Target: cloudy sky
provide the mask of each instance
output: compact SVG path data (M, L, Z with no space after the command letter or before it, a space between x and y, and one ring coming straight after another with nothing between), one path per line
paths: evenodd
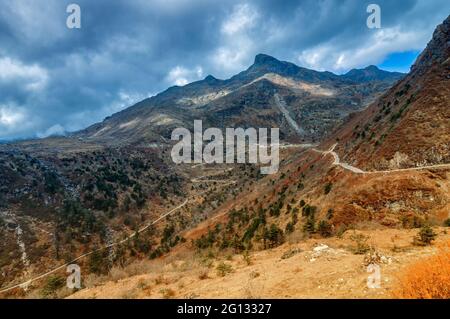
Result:
M4 0L0 0L0 140L30 137L41 137L80 129L99 121L105 117L172 85L183 85L211 74L219 78L227 78L251 65L256 53L265 53L309 68L343 73L352 68L374 64L389 70L407 71L412 62L430 39L434 29L450 12L450 1L446 0L295 0L228 0ZM381 8L381 29L369 29L366 25L367 14L366 9L369 3L377 3ZM68 29L66 8L71 3L77 3L81 9L81 29Z

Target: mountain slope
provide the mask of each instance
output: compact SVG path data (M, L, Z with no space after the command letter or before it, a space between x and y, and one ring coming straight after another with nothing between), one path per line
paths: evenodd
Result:
M337 150L347 162L370 169L397 168L430 165L450 162L450 64L450 18L447 18L435 31L432 39L412 67L410 73L367 109L357 114L352 115L344 126L340 128L328 145L338 141Z
M413 244L419 231L415 229L427 224L438 225L450 216L450 168L376 172L377 167L383 164L380 154L401 150L410 159L423 157L416 164L448 163L449 150L445 148L450 130L448 118L448 69L448 18L437 30L427 48L421 55L408 76L365 110L352 116L326 141L316 149L294 151L287 156L278 175L264 177L249 188L243 187L235 198L218 208L213 216L198 226L182 234L189 240L174 252L156 262L139 264L143 269L157 269L158 275L143 270L140 275L116 280L110 279L98 287L90 287L74 294L74 298L130 297L137 298L180 298L184 297L287 298L391 298L399 274L414 261L436 253L435 247L421 247ZM381 289L367 289L367 264L378 264L383 274ZM345 160L372 172L369 174L336 165L329 147L338 142L336 149ZM446 228L433 227L437 234L437 245L445 244L449 238ZM385 133L383 142L376 143L375 136ZM397 157L395 163L403 165L410 164ZM436 148L436 153L425 151Z
M280 127L284 139L319 140L329 131L340 123L341 119L351 112L361 109L398 80L403 75L370 68L372 72L362 73L357 76L339 76L329 72L319 72L296 66L292 63L280 61L268 55L260 54L255 57L254 64L244 71L226 80L219 80L210 75L203 80L192 83L182 87L172 87L154 97L145 100L104 120L76 134L77 137L111 143L119 141L130 143L160 142L162 137L168 139L174 127L192 127L194 119L203 119L205 126L232 127L238 125L260 127ZM276 106L274 93L280 94L286 101L290 110L296 116L295 120L304 122L307 126L304 134L299 136L286 122ZM265 111L255 116L261 109Z

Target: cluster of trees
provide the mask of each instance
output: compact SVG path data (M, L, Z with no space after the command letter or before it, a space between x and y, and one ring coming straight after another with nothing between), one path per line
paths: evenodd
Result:
M63 185L62 185L57 176L56 173L50 171L46 171L44 174L44 189L47 193L51 194L55 194L59 191L60 191Z
M323 237L328 237L332 235L332 225L330 222L333 216L333 210L331 209L327 210L326 219L320 221L316 224L316 218L317 206L311 206L307 204L301 199L300 205L302 208L302 216L306 219L305 223L303 227L303 231L307 234L318 233Z
M185 238L182 237L177 234L177 228L173 221L170 221L163 230L161 239L160 244L157 248L150 253L149 257L152 259L159 257L164 254L168 252L179 243L185 242Z
M276 247L284 242L285 238L284 232L273 222L269 227L267 224L267 211L260 206L256 212L252 211L251 212L247 209L233 210L229 213L229 220L225 227L220 224L216 225L214 229L210 229L207 234L203 235L193 242L198 249L204 249L216 246L220 249L232 248L237 253L253 248L253 242L262 242L264 249Z
M99 235L102 240L105 238L106 232L106 227L102 220L96 217L92 211L82 206L80 202L75 200L65 200L62 208L58 211L55 232L55 242L57 258L59 258L59 255L61 244L70 244L73 239L81 243L89 243L92 236Z

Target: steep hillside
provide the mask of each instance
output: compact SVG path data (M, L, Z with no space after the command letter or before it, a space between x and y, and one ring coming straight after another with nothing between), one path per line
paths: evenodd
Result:
M390 169L450 163L450 65L450 18L447 18L435 31L432 39L412 67L410 73L367 109L350 117L345 125L329 140L328 145L338 142L337 150L346 162L368 169Z
M208 247L236 245L235 238L239 238L237 248L250 247L261 249L273 247L283 242L283 236L293 232L299 232L306 236L321 234L337 234L351 227L366 223L394 227L414 228L428 223L441 225L450 215L450 201L449 100L449 18L437 28L432 39L407 76L365 110L350 116L336 132L316 148L291 152L284 162L278 175L266 177L223 210L223 215L207 226L209 230L198 231L197 247ZM216 223L223 223L223 227L214 228Z
M209 255L230 256L254 254L260 265L267 266L267 278L274 278L281 269L271 266L290 243L308 243L289 248L309 251L304 254L297 250L293 254L309 260L303 267L308 276L314 275L314 243L325 240L350 268L361 264L362 256L356 258L353 253L369 254L374 251L365 238L352 233L357 228L378 237L378 229L390 233L390 228L396 228L400 237L407 235L409 243L420 227L442 225L450 216L450 168L444 164L449 164L449 58L448 18L436 31L433 38L408 75L386 91L402 75L389 73L370 67L340 76L327 72L315 72L259 54L250 68L227 80L219 80L211 76L183 87L173 87L70 137L32 141L0 146L1 178L9 183L0 187L1 285L12 296L23 296L24 292L15 285L79 256L89 257L78 260L86 273L102 275L134 265L137 260L153 265L177 252L197 253L209 265ZM166 140L175 126L191 127L194 119L202 119L206 126L279 126L284 141L319 141L339 125L345 117L345 122L319 146L291 144L282 149L280 170L276 175L262 176L255 165L173 165L169 159L170 147ZM237 263L232 266L239 269L231 282L214 277L212 283L225 283L234 296L242 296L240 279L251 275ZM189 287L196 287L202 296L221 296L219 291L199 287L197 274L188 272L187 276L198 283L185 283L187 292ZM283 282L269 281L270 290L260 289L261 295L283 293L275 286L294 279L286 276ZM296 293L306 287L294 285L288 296L326 296L318 287L312 295ZM158 294L143 292L139 297L173 295L170 291L157 285ZM29 288L40 293L43 284L38 276ZM361 270L337 273L362 278ZM212 262L219 272L227 272L228 267ZM293 263L285 262L283 269L294 272ZM409 262L411 256L401 251L398 257ZM324 267L327 271L339 264L332 261ZM370 296L366 292L358 290L353 296ZM341 278L322 278L327 284ZM356 248L340 241L341 237L354 244ZM429 255L434 249L418 249ZM405 243L406 249L416 249Z
M230 297L392 297L399 271L416 259L432 255L435 251L420 235L435 233L438 242L448 241L448 231L437 226L450 224L449 107L449 18L436 29L432 39L407 76L365 110L353 115L330 137L316 148L288 151L277 175L263 177L250 188L243 188L233 200L218 207L213 216L196 227L182 234L188 241L177 249L178 254L159 260L159 277L142 275L115 282L110 281L80 292L74 297L97 297L130 295L136 297L224 297L224 291L216 286L224 287ZM382 266L383 279L380 290L369 290L365 284L367 276L366 267L368 263L376 263ZM351 71L349 76L358 77L360 71ZM190 255L185 252L194 249L198 253ZM449 282L441 282L445 290ZM446 260L443 267L450 266Z

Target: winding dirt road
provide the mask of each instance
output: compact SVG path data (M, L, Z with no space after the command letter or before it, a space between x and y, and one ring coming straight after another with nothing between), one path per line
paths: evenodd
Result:
M342 163L338 154L334 150L338 143L335 143L330 149L326 151L322 151L314 148L311 149L314 151L320 153L324 155L333 155L334 161L332 165L336 165L357 174L371 174L390 173L406 171L414 171L418 170L431 169L450 168L450 164L440 164L425 166L414 167L408 168L388 170L374 171L365 171L359 168L353 166L346 163Z

